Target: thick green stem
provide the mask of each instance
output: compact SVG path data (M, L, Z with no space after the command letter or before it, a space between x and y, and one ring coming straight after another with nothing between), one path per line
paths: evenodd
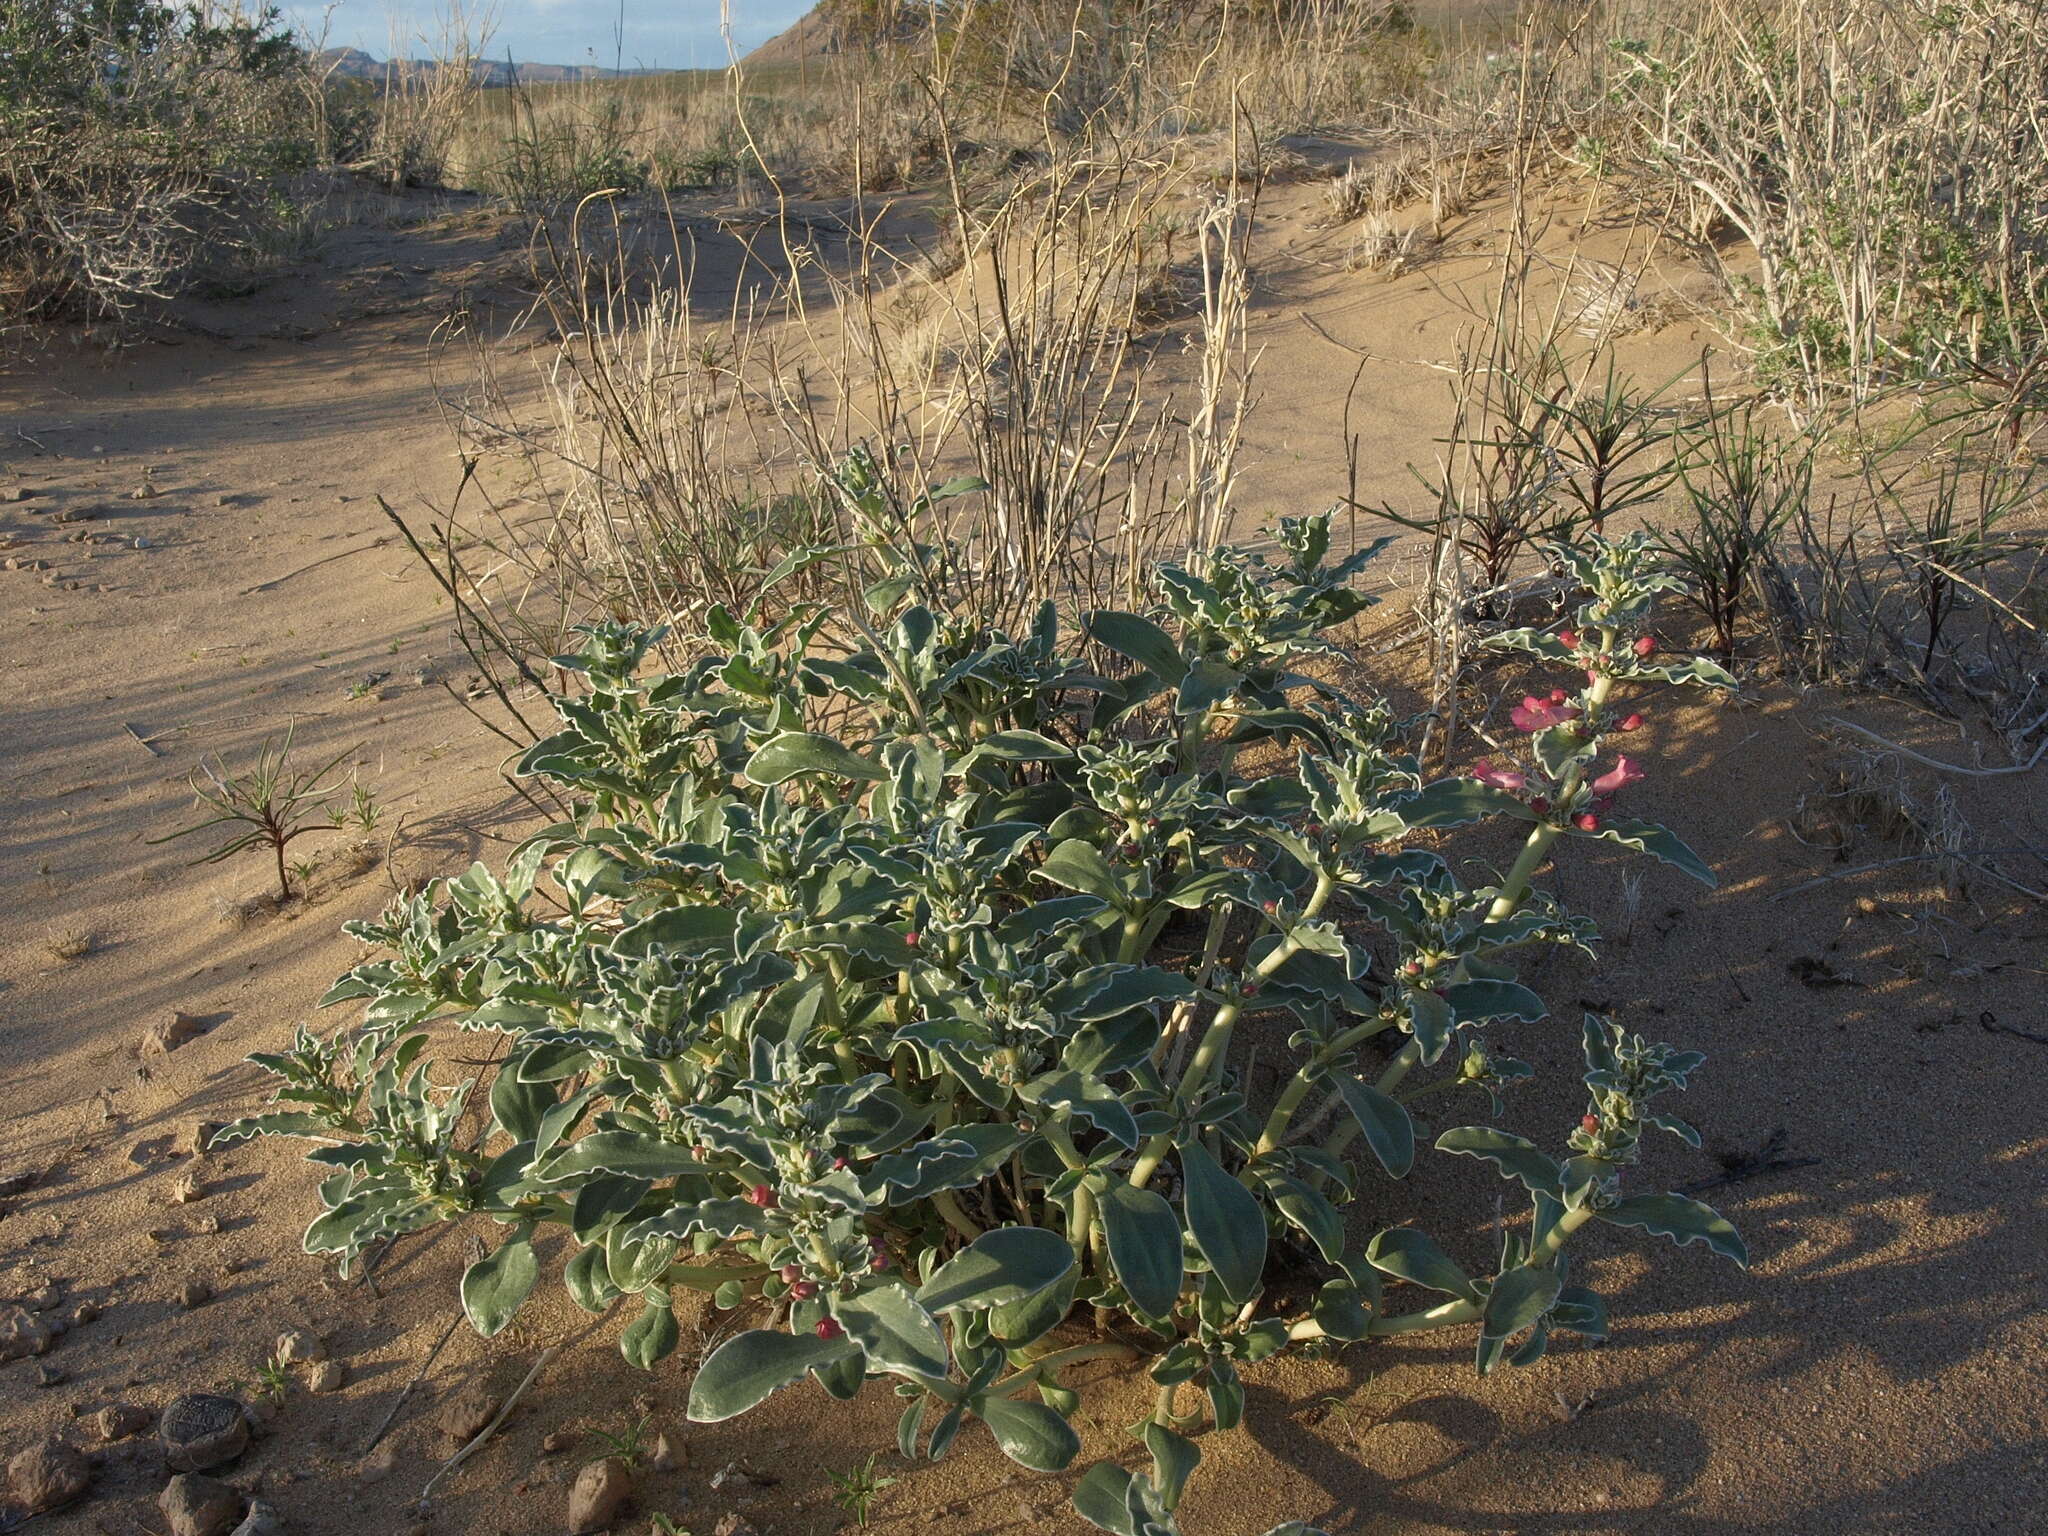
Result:
M1096 1216L1095 1194L1084 1179L1075 1189L1069 1215L1069 1239L1073 1249L1077 1267L1085 1264ZM1041 1127L1041 1132L1067 1169L1074 1172L1085 1169L1087 1164L1064 1126L1050 1121Z
M1312 1089L1314 1080L1332 1063L1358 1044L1392 1026L1392 1019L1374 1019L1339 1034L1319 1050L1301 1069L1283 1092L1270 1115L1254 1153L1254 1158L1269 1152L1280 1144L1294 1115Z
M1205 1084L1210 1073L1227 1050L1233 1028L1243 1006L1240 1000L1220 1006L1169 1106L1176 1119ZM1171 1143L1170 1130L1151 1137L1134 1165L1129 1182L1141 1189L1148 1183ZM1272 975L1301 949L1298 942L1290 933L1252 969L1252 976L1260 981ZM1316 918L1336 887L1333 874L1320 870L1310 898L1303 908L1300 922Z
M1111 1342L1096 1342L1068 1347L1039 1358L988 1389L988 1396L1001 1397L1014 1396L1034 1385L1047 1373L1074 1364L1094 1359L1133 1359L1138 1352L1129 1345Z

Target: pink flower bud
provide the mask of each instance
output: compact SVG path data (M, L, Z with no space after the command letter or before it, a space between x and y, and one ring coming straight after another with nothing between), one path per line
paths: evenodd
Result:
M793 1283L801 1279L803 1272L801 1266L793 1262L783 1266L779 1272L781 1279L786 1283Z
M1260 990L1260 982L1255 978L1245 980L1241 988L1241 995L1245 998L1249 999L1257 996Z
M1567 693L1561 688L1556 688L1550 693L1549 702L1554 705L1561 705L1565 703L1568 697Z
M1658 645L1654 636L1646 634L1637 638L1633 644L1633 649L1636 656L1647 659L1656 652Z
M834 1318L826 1317L819 1320L814 1327L815 1336L822 1341L833 1341L843 1336L845 1331L842 1325Z
M1578 648L1579 638L1575 630L1567 628L1558 632L1556 638L1567 649L1574 650Z
M1623 718L1618 724L1618 730L1625 732L1632 732L1639 728L1643 722L1642 714L1633 712Z
M817 1295L819 1288L815 1281L804 1279L797 1281L790 1286L790 1295L798 1301L811 1299Z
M1279 910L1279 904L1276 899L1268 898L1262 904L1262 910L1267 916L1275 915Z
M834 1171L839 1171L844 1170L850 1166L849 1161L845 1156L837 1156L832 1161L832 1167Z
M777 1198L773 1189L765 1184L757 1184L749 1189L744 1198L748 1203L765 1210L776 1206Z
M905 932L904 940L907 947L914 949L921 945L921 933L915 929Z
M1589 686L1597 684L1599 680L1600 675L1598 671L1591 668L1587 668L1584 675Z
M1581 1124L1582 1131L1588 1135L1594 1135L1599 1131L1601 1123L1597 1116L1589 1113L1582 1117Z
M1581 830L1589 833L1598 830L1599 824L1598 817L1591 812L1581 812L1573 818L1574 825Z
M1404 974L1412 977L1422 975L1424 968L1418 960L1410 959L1403 967Z
M1551 808L1551 804L1547 797L1537 796L1530 801L1531 810L1540 815L1547 814Z

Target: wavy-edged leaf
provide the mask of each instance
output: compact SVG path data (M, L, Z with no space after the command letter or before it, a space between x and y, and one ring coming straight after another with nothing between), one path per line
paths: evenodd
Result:
M1596 831L1588 834L1569 827L1571 835L1610 841L1647 853L1711 888L1717 886L1717 878L1711 868L1684 842L1662 825L1629 818L1602 818Z
M947 1375L949 1360L946 1344L934 1319L901 1283L890 1283L835 1302L832 1311L874 1366L935 1379Z
M680 1342L680 1333L668 1294L656 1286L643 1292L643 1308L638 1317L622 1331L619 1343L621 1354L629 1363L643 1370L649 1370L676 1350Z
M1392 1097L1345 1072L1332 1072L1330 1079L1386 1172L1394 1178L1404 1178L1413 1166L1415 1145L1413 1121L1407 1109Z
M1263 1277L1267 1248L1265 1213L1257 1198L1235 1178L1228 1175L1203 1143L1192 1139L1179 1149L1185 1183L1184 1200L1188 1229L1230 1299L1242 1305L1258 1293Z
M1065 1418L1043 1403L987 1395L974 1401L974 1410L988 1425L1001 1449L1013 1461L1040 1472L1057 1472L1069 1465L1080 1449L1079 1437Z
M824 1369L860 1350L848 1337L822 1340L810 1333L792 1334L771 1330L748 1330L724 1342L699 1368L689 1396L688 1418L701 1423L719 1422L747 1411L783 1387L793 1384L814 1369Z
M1519 1180L1531 1193L1555 1197L1560 1193L1561 1171L1556 1161L1525 1139L1493 1127L1473 1125L1443 1131L1434 1144L1438 1151L1475 1157L1493 1163L1504 1176Z
M1119 1179L1109 1181L1099 1203L1112 1266L1137 1310L1146 1317L1162 1320L1170 1315L1180 1295L1185 1273L1180 1219L1164 1196Z
M933 1315L953 1309L980 1310L1021 1300L1059 1281L1073 1265L1073 1251L1065 1239L1047 1229L1018 1226L989 1230L940 1266L916 1294L917 1303Z
M1732 1224L1712 1208L1675 1192L1630 1197L1595 1213L1602 1219L1617 1225L1635 1227L1670 1239L1681 1246L1696 1242L1704 1243L1710 1250L1746 1269L1749 1259L1746 1245Z
M482 1337L491 1337L502 1331L529 1296L538 1277L539 1265L531 1245L531 1228L523 1226L493 1252L467 1267L460 1283L462 1306L473 1327Z
M1139 616L1111 610L1101 610L1088 614L1083 625L1088 638L1144 667L1168 687L1177 687L1186 673L1187 664L1174 640L1159 626Z
M784 731L764 742L749 759L745 771L748 781L769 788L799 775L817 773L864 781L878 781L887 776L879 765L830 736L812 732Z
M1428 1235L1415 1228L1399 1227L1383 1230L1373 1239L1367 1250L1367 1260L1375 1268L1396 1278L1469 1300L1476 1300L1478 1293L1472 1281L1456 1263L1452 1261Z

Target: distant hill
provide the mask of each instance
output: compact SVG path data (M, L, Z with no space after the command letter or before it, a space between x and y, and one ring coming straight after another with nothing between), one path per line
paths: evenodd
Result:
M558 83L674 72L660 69L612 69L599 66L512 62L502 59L478 59L474 65L477 76L486 87L501 87L517 81L522 84ZM358 48L326 49L314 55L315 66L341 78L377 81L385 75L387 63ZM432 61L410 61L423 68Z

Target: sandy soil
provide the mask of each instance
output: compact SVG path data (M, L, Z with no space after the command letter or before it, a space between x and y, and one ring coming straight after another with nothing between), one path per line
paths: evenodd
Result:
M32 1528L125 1535L163 1529L154 1501L166 1475L150 1436L99 1446L85 1416L116 1400L158 1408L182 1391L251 1384L281 1330L312 1329L348 1370L336 1394L291 1393L231 1476L276 1505L295 1534L559 1532L576 1465L645 1412L670 1441L674 1465L644 1475L628 1530L662 1510L703 1536L733 1510L767 1534L839 1527L828 1477L890 1442L896 1400L874 1388L848 1413L799 1388L734 1424L683 1423L690 1351L642 1377L556 1291L493 1342L456 1328L376 1453L363 1449L448 1326L465 1240L448 1230L402 1245L369 1279L340 1283L297 1249L315 1181L289 1144L186 1157L188 1128L255 1108L264 1078L241 1058L282 1044L357 950L338 925L379 908L396 882L498 857L527 822L498 773L504 747L452 699L468 682L431 585L393 538L374 496L414 509L450 493L461 470L427 370L432 326L465 303L518 300L520 244L487 216L458 211L412 229L355 231L260 295L201 317L208 333L108 356L65 350L0 382L0 481L30 494L0 507L6 707L0 741L0 1179L0 1295L97 1310L41 1356L0 1365L0 1455L56 1433L100 1457L92 1498ZM2048 1257L2042 907L1988 880L1945 898L1918 863L1850 873L1901 852L1824 794L1843 751L1822 730L1837 713L1949 762L1973 760L1954 728L1899 705L1759 686L1727 706L1652 706L1644 813L1671 821L1721 873L1713 894L1651 869L1631 905L1617 858L1572 859L1553 879L1611 935L1598 964L1555 960L1533 980L1561 1016L1504 1042L1540 1068L1522 1125L1575 1114L1576 1008L1598 1007L1711 1054L1684 1111L1709 1134L1709 1155L1659 1148L1645 1176L1701 1190L1745 1231L1753 1268L1598 1235L1582 1260L1618 1320L1613 1340L1479 1383L1462 1334L1382 1344L1258 1372L1243 1430L1209 1437L1182 1519L1196 1536L1252 1536L1286 1517L1366 1533L2015 1532L2048 1528ZM1443 361L1466 321L1445 295L1499 240L1482 208L1420 273L1391 282L1348 273L1303 188L1268 203L1258 316L1263 396L1248 442L1247 516L1325 505L1343 488L1343 397L1364 362L1355 415L1367 495L1406 496L1444 416ZM257 858L194 869L189 844L151 845L190 816L187 776L213 754L239 759L289 721L308 760L340 754L385 809L374 838L322 837L307 902L249 912L267 877ZM972 1436L941 1465L893 1472L873 1520L880 1532L1080 1531L1062 1481L1025 1475ZM1437 1159L1356 1217L1376 1227L1422 1210L1456 1253L1491 1246L1489 1178L1462 1159ZM1911 776L1923 797L1946 781L1982 847L2044 844L2043 770L1999 778ZM563 1347L499 1436L414 1513L419 1491L453 1449L442 1414L472 1383L507 1390L549 1344ZM1120 1453L1150 1394L1105 1370L1083 1405L1084 1459ZM1670 322L1623 345L1644 378L1677 372L1711 336L1675 304ZM1622 262L1630 234L1560 202L1549 242ZM170 1056L137 1060L144 1029L175 1009L206 1029Z

